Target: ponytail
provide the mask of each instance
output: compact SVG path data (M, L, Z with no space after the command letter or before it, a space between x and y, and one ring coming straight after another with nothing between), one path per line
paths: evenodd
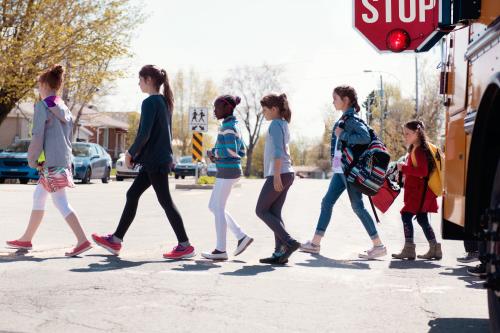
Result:
M174 105L174 98L173 93L170 86L167 72L163 69L161 69L161 73L163 77L163 94L170 113L173 113Z
M286 94L280 94L282 95L270 94L265 96L261 99L260 103L262 107L269 107L267 108L277 107L280 113L281 118L290 123L292 114Z

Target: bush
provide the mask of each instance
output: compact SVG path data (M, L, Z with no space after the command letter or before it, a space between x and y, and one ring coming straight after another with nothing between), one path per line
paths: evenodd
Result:
M201 185L211 185L215 184L216 177L205 176L201 176L198 180L198 184Z

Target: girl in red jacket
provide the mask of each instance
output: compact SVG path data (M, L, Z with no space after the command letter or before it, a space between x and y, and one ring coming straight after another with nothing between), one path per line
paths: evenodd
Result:
M405 244L403 250L398 254L392 254L393 258L414 260L416 256L412 220L415 215L417 221L422 228L430 247L428 252L423 255L418 255L418 258L429 260L435 259L440 260L442 257L441 244L437 243L435 235L428 219L428 213L436 213L438 209L437 198L435 194L429 189L427 183L430 175L436 166L431 152L427 143L424 124L420 121L411 121L406 123L403 129L405 141L408 147L408 157L405 163L398 163L398 170L403 173L405 178L404 185L404 206L401 212L404 229L405 239Z

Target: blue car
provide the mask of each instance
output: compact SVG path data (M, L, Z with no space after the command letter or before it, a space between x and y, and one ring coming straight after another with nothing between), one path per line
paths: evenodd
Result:
M26 184L31 180L38 180L39 176L37 170L29 167L28 164L27 155L30 140L20 140L3 150L0 154L0 183L4 183L6 179L18 179L21 184Z
M73 178L81 180L85 184L89 183L93 179L101 179L103 183L108 183L110 178L112 166L112 159L102 146L92 143L80 142L72 143L72 151L74 159L73 164Z

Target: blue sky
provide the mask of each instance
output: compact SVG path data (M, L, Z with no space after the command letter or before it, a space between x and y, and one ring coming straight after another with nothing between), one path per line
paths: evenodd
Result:
M137 85L137 73L141 66L148 63L156 64L166 69L171 76L180 69L194 69L206 78L211 78L218 84L231 68L244 65L281 64L285 66L284 90L288 95L293 112L292 130L304 137L318 137L322 131L325 105L331 105L331 92L334 87L341 84L348 84L355 87L361 100L379 84L378 74L363 74L364 69L384 71L391 74L383 74L384 80L401 85L404 96L414 95L415 76L414 53L396 54L381 54L374 50L352 26L352 1L348 0L150 0L142 2L150 18L137 29L132 44L133 58L127 61L129 76L118 81L114 94L104 108L110 111L126 111L139 110L141 101L145 96L141 94ZM428 53L418 55L420 63L426 58L433 68L439 61L439 49L436 47Z

